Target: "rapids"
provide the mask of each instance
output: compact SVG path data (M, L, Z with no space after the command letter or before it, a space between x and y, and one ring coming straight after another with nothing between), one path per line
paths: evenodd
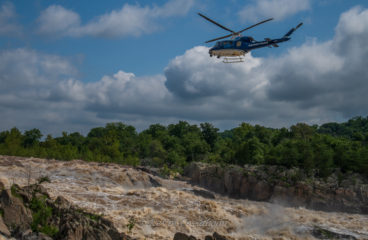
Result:
M190 191L199 188L182 181L166 180L136 169L115 164L88 162L77 160L67 162L63 161L15 157L0 156L0 183L9 188L13 182L22 186L35 182L40 176L49 176L51 183L42 183L53 199L60 195L64 197L75 205L88 211L99 214L113 221L119 231L128 232L127 223L135 223L130 235L139 239L172 239L176 232L181 232L202 238L215 232L237 239L314 239L310 232L315 225L344 234L348 234L360 239L368 239L368 215L314 211L302 208L290 208L268 203L236 199L232 199L215 194L216 199L207 199L196 195Z

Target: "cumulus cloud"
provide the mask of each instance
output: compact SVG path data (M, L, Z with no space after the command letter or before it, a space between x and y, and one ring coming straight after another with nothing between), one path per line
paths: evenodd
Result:
M14 5L10 2L5 2L1 5L0 10L0 35L8 35L6 36L20 35L21 33L21 27L16 21L16 14Z
M342 15L336 28L336 33L333 39L324 43L319 43L306 44L299 48L292 49L289 54L281 58L277 66L279 70L277 75L270 76L270 85L267 91L271 100L286 101L294 101L298 107L306 109L313 107L317 107L328 112L333 112L338 113L345 117L350 117L356 115L366 115L368 111L367 105L365 104L364 93L368 91L368 83L366 80L368 75L368 71L364 64L368 59L368 46L365 44L368 39L368 10L357 7L346 12Z
M258 75L256 70L262 63L262 59L258 58L254 58L250 55L246 56L244 65L237 64L229 65L223 64L222 61L215 58L209 58L208 53L208 48L204 47L196 47L187 51L185 54L174 59L165 70L165 74L167 79L166 84L167 88L177 96L185 99L189 98L194 99L217 96L242 98L244 91L251 92L265 82L262 78L262 74ZM236 88L232 87L236 84Z
M38 31L42 34L54 36L70 36L75 37L86 36L92 36L112 38L114 37L137 36L150 33L159 29L161 26L157 23L161 19L177 16L183 16L189 11L195 0L170 0L161 7L153 6L154 7L125 4L120 10L114 10L109 13L99 16L85 24L81 24L80 17L78 14L71 10L66 9L59 5L52 5L42 12L38 20L39 26Z
M78 14L70 10L68 10L58 5L52 5L42 12L39 18L38 17L39 28L38 30L40 33L54 35L71 35L76 34L77 29L80 25L80 18Z
M256 58L250 54L246 55L244 64L224 64L218 59L208 57L208 47L198 46L173 59L165 69L163 75L141 77L124 71L102 77L100 81L87 83L80 81L72 74L75 70L72 63L66 59L25 49L9 50L0 53L0 109L3 116L0 120L0 127L9 128L14 124L24 128L39 127L47 131L56 132L61 129L74 130L84 130L113 121L122 121L140 128L144 128L153 123L159 122L164 124L181 120L187 120L193 123L209 121L222 128L233 127L242 121L275 127L286 126L299 122L320 123L367 114L366 94L368 90L368 69L365 64L368 60L368 10L357 7L342 14L335 30L335 36L328 41L322 42L315 40L309 41L299 47L292 48L281 56L269 58Z
M240 18L244 21L256 21L263 18L268 18L272 17L276 20L281 20L285 18L295 14L302 11L308 10L310 7L310 0L256 0L258 1L253 1L254 3L250 5L245 6L244 8L240 10L238 14Z
M76 75L77 71L70 61L59 56L44 54L33 50L21 48L22 49L6 50L0 52L0 108L2 115L0 122L1 129L8 129L15 126L25 129L29 129L35 127L51 132L55 131L59 126L70 127L77 117L77 113L80 106L72 97L57 95L64 83L69 81L72 77ZM70 92L70 86L66 92ZM88 123L89 119L83 119Z
M69 76L74 73L76 73L76 70L69 61L58 56L53 55L41 54L33 50L25 49L17 49L13 50L5 50L0 53L0 82L1 80L0 92L19 92L19 90L26 91L31 87L34 88L44 88L49 89L50 85L57 83L65 76Z
M91 83L84 83L76 78L78 71L70 60L59 56L46 54L29 49L19 48L21 49L8 50L0 52L0 110L2 114L0 121L0 129L8 129L15 126L25 129L37 127L45 132L58 133L62 129L85 132L92 127L102 125L106 122L123 120L132 123L138 123L137 118L146 114L148 119L143 123L145 124L163 112L165 102L170 99L170 94L164 86L165 79L162 75L145 77L137 77L132 73L120 71L113 75L106 75L99 81Z
M232 113L227 113L234 119L241 119L250 120L255 119L259 122L266 124L283 125L299 121L305 121L318 123L334 120L338 115L340 119L360 115L366 115L368 111L364 93L368 91L368 69L364 66L368 59L368 48L366 44L368 37L368 10L357 7L342 14L338 23L335 36L329 41L324 42L310 41L299 47L292 48L283 56L275 58L255 58L248 56L244 64L228 66L209 61L201 60L194 50L188 51L185 55L174 59L165 71L167 79L166 86L173 92L184 99L193 98L205 99L209 102L220 102L226 106L231 106ZM202 50L204 55L206 50Z

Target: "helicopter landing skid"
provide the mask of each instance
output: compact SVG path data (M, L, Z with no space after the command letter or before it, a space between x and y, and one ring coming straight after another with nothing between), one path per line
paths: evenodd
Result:
M238 56L234 57L224 57L223 62L224 63L239 63L244 62L244 57L242 56Z

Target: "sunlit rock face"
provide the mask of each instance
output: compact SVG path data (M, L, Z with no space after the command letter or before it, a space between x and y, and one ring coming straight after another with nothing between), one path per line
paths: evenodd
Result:
M368 239L368 215L326 212L309 210L302 208L292 208L284 207L274 204L227 198L181 181L165 180L140 170L115 164L93 163L76 160L67 162L32 158L8 157L0 156L0 184L9 188L11 184L16 183L22 186L33 183L41 176L49 176L51 183L42 183L54 200L58 196L62 196L77 206L91 212L103 215L114 222L119 231L128 232L128 225L134 217L135 223L130 235L139 239L173 239L176 232L181 232L195 236L202 239L207 235L217 232L231 239L315 239L316 235L312 231L317 226L354 237L358 239Z

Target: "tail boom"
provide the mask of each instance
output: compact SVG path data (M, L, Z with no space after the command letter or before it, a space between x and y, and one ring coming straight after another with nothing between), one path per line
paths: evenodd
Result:
M302 23L303 22L299 23L296 27L289 30L283 37L284 38L289 38L294 32L295 31L304 24Z

